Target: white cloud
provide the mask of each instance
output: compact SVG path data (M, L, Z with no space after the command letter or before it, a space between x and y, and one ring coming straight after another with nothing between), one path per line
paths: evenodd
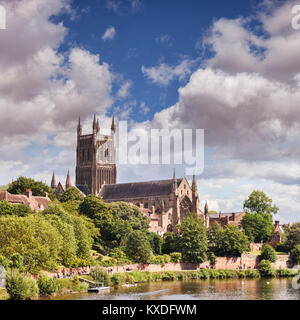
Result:
M182 80L186 78L192 71L192 68L195 62L187 59L182 60L179 64L175 66L171 66L165 63L162 63L156 67L150 67L148 68L144 66L143 65L141 69L145 76L155 83L164 86L168 86L169 82L175 79Z
M114 26L110 27L106 30L102 36L102 40L106 41L107 40L111 40L115 37L116 33L116 31L114 27L112 27Z
M130 94L130 89L132 86L132 82L128 80L129 81L125 81L121 86L117 93L117 96L122 99L123 99L129 96Z
M50 3L40 0L5 0L1 3L6 7L8 27L5 31L0 33L1 48L0 53L0 111L1 115L0 122L0 179L2 184L10 181L12 176L16 177L22 174L29 176L40 176L43 171L50 174L54 166L58 170L66 171L66 167L74 167L74 146L76 134L76 124L79 115L83 122L94 112L104 117L106 111L112 104L111 89L114 77L107 64L101 61L99 55L95 55L85 50L74 47L62 57L57 50L62 43L68 30L60 23L53 23L49 18L62 12L70 12L68 0L54 0ZM45 145L48 151L45 156ZM12 169L7 169L9 163Z

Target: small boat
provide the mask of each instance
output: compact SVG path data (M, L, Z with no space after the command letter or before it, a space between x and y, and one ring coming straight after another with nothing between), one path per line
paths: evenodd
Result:
M93 293L98 293L102 291L103 290L107 290L111 288L109 287L92 287L88 289L88 292Z
M134 287L138 285L135 284L125 283L127 284L122 285L122 287Z

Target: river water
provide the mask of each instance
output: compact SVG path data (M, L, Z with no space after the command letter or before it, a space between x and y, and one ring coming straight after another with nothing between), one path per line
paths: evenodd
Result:
M62 300L154 300L236 300L300 300L300 289L296 290L292 288L292 279L270 279L248 280L207 280L156 282L140 284L133 287L120 287L103 290L100 294L89 293L85 293L68 295L52 298Z

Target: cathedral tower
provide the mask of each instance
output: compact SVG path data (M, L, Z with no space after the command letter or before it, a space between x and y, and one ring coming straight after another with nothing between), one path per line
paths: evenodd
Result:
M111 135L100 135L100 129L99 122L94 114L92 129L92 134L82 135L82 128L79 117L77 132L77 150L76 173L76 186L85 185L88 189L90 193L98 195L103 184L116 184L116 154L115 147L116 143L115 140L116 130L114 118L112 120L111 131Z

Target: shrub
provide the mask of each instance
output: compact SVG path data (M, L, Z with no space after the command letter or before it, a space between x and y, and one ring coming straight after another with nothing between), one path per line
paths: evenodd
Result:
M262 248L261 253L259 257L260 260L267 260L271 262L275 262L276 260L276 252L274 248L268 244L265 244Z
M49 296L58 291L58 284L56 280L57 279L50 278L44 275L41 275L38 280L37 282L40 294L40 295L45 296Z
M10 261L6 258L4 256L0 255L0 266L4 267L6 269L9 267Z
M98 284L96 285L102 284L106 286L109 285L110 281L109 275L108 275L107 271L99 266L96 266L90 273L90 274L95 282Z
M209 252L208 254L208 258L210 266L213 267L214 267L214 266L216 263L216 257L214 253L213 252Z
M292 249L290 254L291 260L293 264L298 265L300 264L300 245L298 245L293 249Z
M295 276L296 272L296 270L294 269L280 269L276 271L276 275L279 277L291 277Z
M274 277L275 275L275 271L272 267L270 261L266 260L262 260L259 265L258 269L261 276L262 277Z
M176 279L176 274L174 272L168 271L166 273L165 271L162 275L162 280L165 281L171 281Z
M170 254L171 262L176 263L177 263L181 262L182 258L182 254L179 252L173 252L171 253Z
M124 273L115 273L111 276L110 280L112 285L116 285L125 284L126 282L126 274Z
M7 274L6 285L6 289L10 297L10 299L15 300L21 300L30 299L38 296L38 291L39 293L38 287L36 281L26 276L15 269L13 269Z

